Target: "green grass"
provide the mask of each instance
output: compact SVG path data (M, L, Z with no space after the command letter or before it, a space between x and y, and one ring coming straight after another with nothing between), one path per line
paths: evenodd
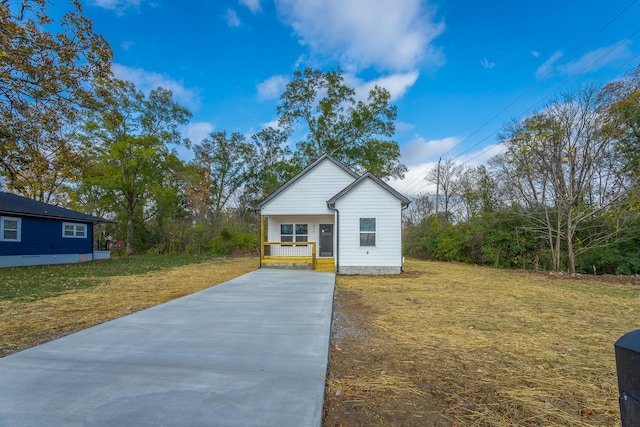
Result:
M74 264L66 264L24 267L0 268L0 300L10 300L18 302L34 301L58 295L72 290L87 288L101 284L106 277L137 275L160 270L168 269L184 265L203 262L212 258L211 256L195 255L148 255L142 256L127 257Z

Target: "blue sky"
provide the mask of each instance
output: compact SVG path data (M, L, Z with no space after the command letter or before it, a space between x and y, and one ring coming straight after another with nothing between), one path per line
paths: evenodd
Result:
M133 81L137 87L146 91L159 85L173 91L175 98L193 112L192 122L182 132L197 143L211 131L239 132L249 136L275 121L279 95L294 71L309 67L324 69L342 67L347 83L363 95L375 84L387 87L398 110L396 139L401 147L404 162L410 169L405 180L391 185L410 195L428 188L422 177L441 155L469 165L480 164L500 151L497 133L504 124L542 106L546 97L589 83L607 83L640 63L640 0L553 0L519 1L432 0L87 0L83 2L85 14L94 22L94 31L106 37L114 51L113 71L118 78ZM192 156L182 149L183 160Z

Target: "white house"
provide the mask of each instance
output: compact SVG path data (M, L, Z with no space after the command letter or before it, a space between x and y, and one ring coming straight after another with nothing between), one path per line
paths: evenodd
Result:
M332 271L342 274L399 274L402 267L402 236L401 212L409 205L409 200L371 173L360 176L329 155L323 155L259 204L256 209L261 214L261 267L298 267Z

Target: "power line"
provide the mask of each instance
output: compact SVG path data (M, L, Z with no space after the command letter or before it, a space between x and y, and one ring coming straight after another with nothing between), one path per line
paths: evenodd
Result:
M441 155L444 156L449 153L481 130L501 115L517 102L529 93L556 71L560 68L561 64L566 63L603 31L639 0L633 0L603 26L593 34L584 42L578 47L571 52L568 56L563 59L563 63L559 63L544 74L543 76L506 106L493 116L486 122L468 136L463 139Z
M597 80L597 84L605 80L612 75L635 60L635 59L640 58L640 53L633 57L629 60L617 67L611 72ZM498 144L487 147L487 148L461 164L464 165L479 157L489 151L493 149L497 146L503 144L500 141ZM496 135L503 127L484 138L483 141L487 139L492 136ZM557 89L546 97L537 102L539 103L545 99L552 95L559 90L562 86ZM519 118L534 107L530 107L518 116ZM640 29L634 33L634 34L640 32ZM574 77L570 82L571 81L576 78ZM591 66L595 64L594 62Z
M635 31L584 68L551 92L538 100L515 117L520 118L526 114L531 110L549 98L582 75L591 68L622 45L627 41L632 38L640 32L640 28ZM452 161L458 159L467 152L499 133L505 127L502 126L496 130L468 148L464 151L451 159ZM633 57L596 81L598 83L606 79L633 61L640 56L640 53ZM502 144L500 141L498 144L489 146L471 158L460 164L464 165L479 157L489 151ZM420 177L412 182L410 187L405 187L405 192L410 192L426 178L427 171L425 171L424 176Z
M544 74L540 79L488 120L472 133L457 143L443 154L443 156L449 153L483 129L535 88L543 81L569 60L572 58L598 35L616 20L639 0L634 0L629 3L617 14L579 46L554 67ZM635 36L640 30L640 28L622 41L617 44L570 79L566 81L553 91L523 111L518 117L526 113L570 83L575 80L600 61L618 48L628 40ZM469 147L452 159L453 160L457 159L489 138L497 134L503 127L502 125L499 129ZM412 183L405 187L405 192L410 192L418 185L422 183L428 171L426 171L418 176ZM492 145L475 156L463 163L463 165L496 147ZM632 61L625 62L625 65Z
M640 32L640 28L628 37L621 41L608 51L590 64L578 73L547 95L540 99L530 107L526 109L516 117L520 118L526 114L535 107L556 93L564 87L576 79L618 48L628 40ZM463 154L486 140L490 137L498 133L503 127L502 127L486 137L482 140L461 153L452 160L459 158ZM493 148L495 146L492 146L470 159L469 159L461 164L463 165L478 157L485 152ZM640 56L640 53L624 64L625 65ZM618 67L613 71L617 71L622 67ZM600 78L598 82L602 81L605 78Z

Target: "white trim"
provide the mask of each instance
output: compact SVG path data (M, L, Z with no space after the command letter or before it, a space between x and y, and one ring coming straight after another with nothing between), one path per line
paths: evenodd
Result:
M75 253L77 254L47 254L25 255L18 255L0 256L0 268L6 267L27 266L55 264L61 264L76 263L84 261L92 261L94 258L93 253L81 254Z
M362 250L369 250L370 248L374 248L378 245L377 236L377 217L359 217L359 230L358 237L359 241L358 243L360 248L366 248ZM362 234L372 234L374 239L374 245L362 245ZM362 231L362 219L367 220L373 220L373 231Z
M87 224L82 223L62 222L62 238L80 238L87 239L87 231L88 229ZM73 227L73 230L67 230L67 226ZM68 231L72 231L72 235L65 233ZM82 231L82 235L78 234L81 229Z
M280 242L296 242L300 243L309 241L309 223L303 223L301 222L297 223L280 223ZM292 234L282 234L282 226L288 226L292 226ZM307 226L307 233L297 233L297 227L301 225ZM292 241L284 240L284 236L293 238ZM305 240L298 240L298 236L299 237L303 236L307 239Z
M5 242L21 242L21 218L15 217L4 216L0 216L0 241ZM7 239L4 237L5 229L5 220L17 221L17 239Z

